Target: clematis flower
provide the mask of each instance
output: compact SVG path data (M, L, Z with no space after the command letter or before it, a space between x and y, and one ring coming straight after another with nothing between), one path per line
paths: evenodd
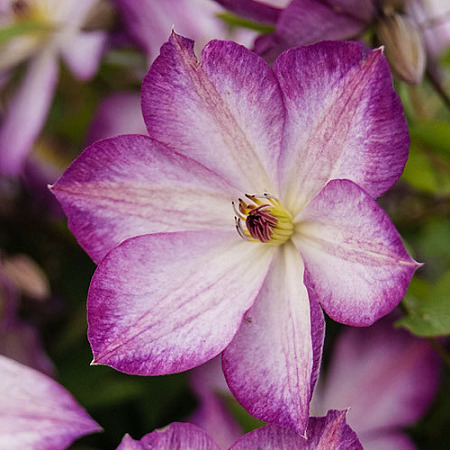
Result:
M105 44L106 33L102 31L83 31L83 27L94 17L98 6L97 0L7 0L2 2L0 13L0 23L3 28L24 24L30 24L39 28L13 38L0 48L0 75L7 77L12 69L20 63L27 62L27 69L19 87L10 101L0 127L0 173L8 175L16 175L21 172L26 158L42 128L55 90L59 72L58 59L62 57L74 75L81 80L89 79L96 73Z
M441 0L338 0L331 2L316 0L296 0L281 2L274 0L255 1L251 0L215 0L220 4L237 14L275 26L275 32L261 36L255 41L254 50L271 62L284 50L300 45L309 45L323 40L356 38L369 28L373 28L378 39L386 47L386 55L394 71L399 78L409 83L419 83L423 76L427 57L432 60L450 44L450 21L448 4Z
M158 375L184 371L199 365L223 352L223 368L230 390L253 416L304 433L308 419L308 406L319 369L324 329L323 309L337 322L366 327L398 305L417 266L407 253L396 230L374 199L395 184L403 169L408 153L408 132L399 99L393 90L389 69L381 50L369 51L357 42L328 42L292 50L278 57L272 70L258 55L232 42L211 41L204 49L199 63L193 52L193 42L173 33L147 74L142 86L142 108L149 136L132 135L103 140L87 148L51 188L62 204L73 233L98 266L91 283L88 298L88 335L96 364L106 364L129 374Z
M416 448L413 441L400 429L413 424L423 416L437 394L440 376L440 361L437 354L426 341L410 335L407 331L393 328L391 320L382 320L371 327L363 329L347 329L339 336L327 376L318 383L311 405L314 414L321 415L330 408L349 408L347 416L349 425L354 429L366 450L412 450Z
M62 449L67 447L76 439L84 435L100 431L99 425L80 407L72 396L61 386L50 378L0 354L0 448L15 450L30 449Z
M231 446L229 450L251 450L255 449L266 450L276 449L283 450L295 449L302 450L330 450L334 449L363 450L358 437L345 421L346 411L329 411L325 417L310 418L308 426L310 436L308 440L291 430L275 425L269 425L255 430L241 437ZM204 431L189 423L173 423L164 429L155 431L146 435L138 442L126 434L117 450L138 450L150 448L157 448L161 450L179 450L183 449L190 450L219 450L219 448L211 437Z

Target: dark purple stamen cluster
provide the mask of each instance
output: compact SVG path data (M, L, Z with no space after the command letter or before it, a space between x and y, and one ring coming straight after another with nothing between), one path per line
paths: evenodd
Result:
M273 228L278 224L278 219L271 214L266 208L270 207L270 205L262 205L250 211L246 219L246 227L252 238L257 239L264 243L265 243L271 240L271 235Z

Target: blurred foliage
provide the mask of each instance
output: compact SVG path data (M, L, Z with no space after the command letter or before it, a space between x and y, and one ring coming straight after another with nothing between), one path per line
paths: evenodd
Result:
M22 21L6 26L0 27L0 46L4 45L11 39L18 36L23 35L28 35L39 34L47 32L51 30L48 24L44 22L34 21Z
M261 34L267 34L271 33L275 31L275 27L270 25L258 23L246 18L240 17L228 12L216 14L217 16L227 24L231 29L236 28L245 28L251 30L256 31Z

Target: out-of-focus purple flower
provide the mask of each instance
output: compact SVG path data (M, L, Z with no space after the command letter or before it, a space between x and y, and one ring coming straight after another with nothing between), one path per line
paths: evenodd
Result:
M290 450L294 449L303 450L363 450L355 432L346 423L346 411L329 411L325 417L313 417L308 420L308 440L291 430L275 425L268 425L253 431L241 437L231 446L229 450ZM147 434L139 441L134 440L128 434L124 437L117 450L141 450L155 448L162 450L220 450L212 438L203 430L189 423L172 423L166 428Z
M101 427L79 406L74 398L61 386L49 377L4 356L0 354L0 448L15 450L32 449L63 449L69 446L75 439L90 433L101 431Z
M384 320L367 329L346 329L340 337L336 345L330 367L325 380L320 380L312 401L312 411L316 414L322 414L330 408L348 408L348 422L357 433L365 450L409 450L415 448L414 444L407 435L400 431L402 427L410 426L422 416L430 405L438 390L440 367L439 357L427 342L411 335L404 330L392 328L392 321Z
M89 338L96 364L107 364L124 372L145 375L167 374L193 368L223 352L223 365L227 382L240 403L255 417L304 432L307 424L309 402L319 369L324 328L322 306L333 319L350 325L367 326L393 309L401 299L417 266L407 253L396 230L374 199L393 186L403 170L408 151L408 134L399 99L393 91L389 68L380 50L370 51L357 42L329 42L288 51L278 58L272 70L258 55L232 42L213 41L206 46L199 63L193 52L193 42L174 33L144 79L142 95L143 114L150 136L130 135L104 140L90 146L52 187L68 216L70 228L82 246L99 265L91 283L88 301Z
M88 79L96 73L107 35L102 31L84 31L83 27L94 14L99 0L5 0L0 11L0 20L2 27L31 23L40 28L10 39L0 50L0 74L4 75L20 63L27 61L27 69L19 87L10 100L0 126L0 174L17 175L22 169L27 155L44 124L57 82L59 69L58 61L61 56L75 76L83 80Z
M227 449L243 434L241 428L234 418L229 412L224 401L224 397L231 394L226 383L222 369L220 356L190 371L189 376L190 387L196 396L198 401L198 407L191 416L187 419L189 423L196 425L206 431L214 440L221 449Z
M450 8L448 2L440 0L338 0L331 1L309 0L293 0L285 3L284 8L273 8L278 6L275 1L261 2L250 0L215 0L236 14L241 14L254 20L272 24L276 27L275 32L261 36L255 41L254 50L269 61L273 61L279 54L287 49L301 45L308 45L324 40L339 40L357 37L370 27L374 27L378 39L386 48L386 55L398 77L410 83L417 83L421 81L426 66L426 53L431 59L450 44ZM272 14L267 13L268 8L272 10ZM267 3L273 4L269 8Z
M49 375L53 374L54 370L53 365L45 352L37 329L21 320L18 316L18 310L20 299L20 292L41 301L49 295L48 288L48 283L40 268L32 261L23 255L8 258L1 254L0 263L0 353Z
M87 140L89 145L99 140L123 134L147 134L147 130L142 115L140 94L132 92L119 92L111 95L102 102L97 110L95 117L91 125Z
M162 1L146 0L113 0L119 11L129 34L145 51L151 63L159 53L160 48L166 41L172 28L182 35L193 39L196 43L196 49L201 50L206 43L213 39L232 39L243 44L249 44L254 37L255 33L248 30L238 30L232 35L227 25L216 15L224 10L212 0L166 0Z

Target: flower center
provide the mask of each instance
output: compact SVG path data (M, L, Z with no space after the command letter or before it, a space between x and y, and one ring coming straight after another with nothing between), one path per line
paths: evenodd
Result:
M288 240L293 233L294 228L291 215L283 206L279 200L268 194L261 196L250 195L246 194L246 200L239 198L238 208L233 201L233 206L236 216L235 215L236 228L240 236L246 240L257 242L276 244L282 244Z

